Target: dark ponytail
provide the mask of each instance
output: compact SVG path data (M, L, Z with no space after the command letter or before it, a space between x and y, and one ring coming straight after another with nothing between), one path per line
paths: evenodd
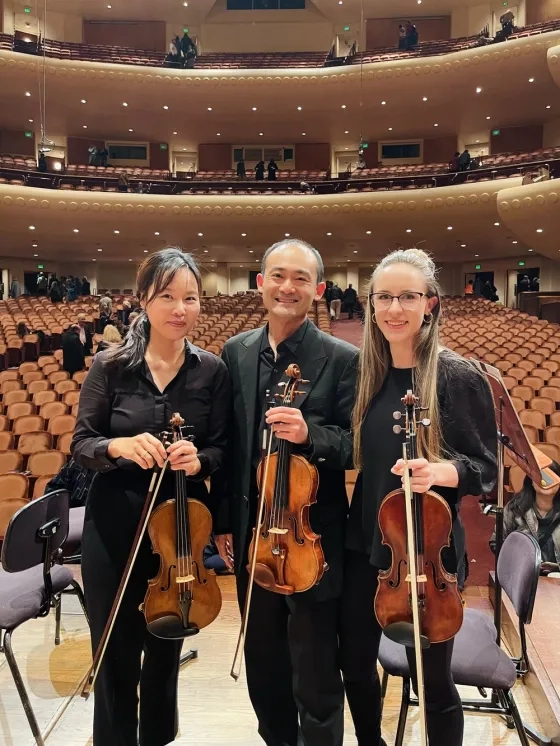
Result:
M147 305L172 282L177 272L182 269L187 269L194 275L200 294L202 290L201 273L192 255L174 247L170 247L154 253L142 262L138 270L136 281L138 298ZM107 365L120 365L129 371L138 368L143 362L150 337L150 324L146 310L141 310L130 326L128 333L122 343L112 346L105 353L104 358Z

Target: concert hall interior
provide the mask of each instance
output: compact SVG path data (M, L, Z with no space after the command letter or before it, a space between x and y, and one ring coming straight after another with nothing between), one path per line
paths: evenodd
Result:
M9 537L12 518L44 495L51 480L69 463L81 392L97 351L124 337L139 308L137 273L140 264L168 246L192 253L201 270L200 315L187 339L218 358L231 338L266 326L268 318L257 284L264 252L277 241L302 239L322 254L326 294L309 308L309 320L326 334L360 347L370 300L373 267L391 250L415 248L428 252L436 263L442 292L441 345L498 370L527 439L540 453L539 464L554 481L560 458L560 163L560 0L88 0L0 0L0 542ZM47 594L40 565L20 580L28 595L18 596L17 562L5 550L0 575L0 726L0 746L87 746L93 742L93 701L79 696L92 659L89 626L74 587L82 584L80 549L89 476L81 474L80 499L70 506L68 535L52 573L69 581ZM505 504L527 489L525 468L511 457L506 444L502 478L486 496L464 494L459 511L466 535L464 607L499 623L502 650L519 661L513 695L532 742L560 744L560 649L556 640L560 602L560 509L556 502L533 523L549 520L545 542L558 552L518 593L526 593L523 625L507 592L517 568L503 566L503 588L496 584L496 559L489 545ZM241 622L235 577L223 572L217 579L224 600L217 621L183 644L198 653L180 666L177 707L180 723L176 743L195 746L257 746L262 743L243 673L236 684L229 675ZM465 710L465 745L526 746L509 715ZM381 727L386 744L397 743L403 680L389 675ZM13 651L19 672L11 664L9 626L32 594L44 600L13 632ZM402 744L422 745L418 707L410 707ZM346 705L344 744L359 745ZM358 472L346 469L345 484L350 502ZM39 730L34 736L22 701L27 697ZM463 700L480 697L476 686L459 686ZM78 362L64 359L72 341L80 347ZM10 550L21 564L29 549L23 544ZM505 704L487 687L486 706Z

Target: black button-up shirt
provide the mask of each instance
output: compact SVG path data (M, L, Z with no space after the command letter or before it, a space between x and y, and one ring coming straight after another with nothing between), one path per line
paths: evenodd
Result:
M198 475L188 480L191 485L189 496L204 498L205 488L202 482L222 465L225 450L231 391L228 371L220 358L187 343L184 363L173 380L160 392L145 361L137 370L126 370L120 365L107 365L104 352L96 358L82 386L77 421L71 448L73 457L80 465L99 473L92 486L89 496L106 502L109 517L111 494L126 492L133 512L142 507L152 472L128 460L108 458L107 451L111 438L130 437L146 432L156 435L170 430L169 420L176 411L182 416L187 427L185 435L193 434L202 468ZM173 472L168 468L160 492L158 502L173 496L174 490Z
M298 351L303 343L308 326L311 322L307 319L293 334L278 345L276 359L269 341L268 324L263 333L260 346L256 408L255 413L255 421L259 426L255 427L252 464L256 470L262 455L262 436L266 411L269 403L276 394L282 394L283 390L279 383L287 381L286 370L290 364L298 364ZM276 406L281 405L281 400L275 397ZM267 391L271 393L267 398Z

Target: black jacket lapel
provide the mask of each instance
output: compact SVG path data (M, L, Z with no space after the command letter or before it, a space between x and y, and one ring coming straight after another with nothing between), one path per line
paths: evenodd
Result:
M240 381L245 407L247 427L247 432L252 436L254 432L255 420L255 412L258 382L257 384L258 365L262 335L266 332L264 327L256 330L243 341L243 345L239 354L239 371Z

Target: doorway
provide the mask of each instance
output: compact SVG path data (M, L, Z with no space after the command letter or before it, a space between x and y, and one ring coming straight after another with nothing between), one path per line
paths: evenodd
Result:
M482 297L482 289L488 280L493 287L494 285L494 272L477 272L473 273L465 273L465 288L470 281L472 281L474 286L474 295L478 297Z
M252 290L256 290L258 289L257 282L257 276L259 273L259 271L255 271L251 270L249 272L249 289Z

